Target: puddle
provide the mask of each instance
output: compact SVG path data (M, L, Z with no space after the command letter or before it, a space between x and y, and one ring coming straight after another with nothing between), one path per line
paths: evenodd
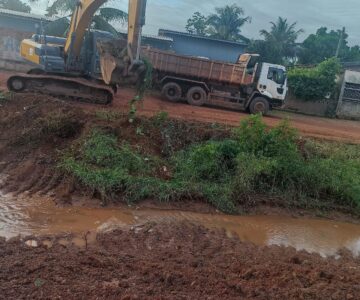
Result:
M147 221L171 221L175 220L191 222L201 224L209 228L225 229L229 236L238 235L241 240L248 241L261 246L274 245L292 246L299 250L319 253L324 256L335 255L338 250L345 247L350 250L356 255L360 255L360 225L322 220L299 219L271 216L232 216L217 214L212 215L178 211L158 210L147 209L141 210L126 208L86 208L78 207L60 208L55 206L52 200L44 198L40 199L22 197L15 199L10 196L0 196L0 236L8 238L19 236L70 233L85 235L88 231L95 232L99 230L104 230L115 225L134 225L143 223Z

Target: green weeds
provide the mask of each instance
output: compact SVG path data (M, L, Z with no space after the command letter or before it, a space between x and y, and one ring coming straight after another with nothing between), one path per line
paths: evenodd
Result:
M260 116L252 116L241 123L230 138L193 143L177 151L170 150L161 158L148 156L138 153L129 145L125 143L120 144L115 136L100 130L95 130L86 138L78 149L63 157L62 167L88 187L98 191L104 199L110 199L117 195L121 194L128 203L150 198L166 201L177 201L193 199L207 201L222 211L229 213L235 213L239 204L244 204L254 195L271 195L283 199L284 205L302 207L320 207L324 208L333 204L356 208L360 207L360 161L359 146L345 146L340 144L320 143L312 141L301 143L296 131L285 121L273 129L267 129ZM160 126L164 126L167 116L159 116L153 121ZM171 176L166 178L159 172L164 165L170 172ZM164 139L162 143L168 143L168 139Z
M100 110L95 113L96 118L103 121L111 122L115 121L119 119L123 116L121 113L107 110Z

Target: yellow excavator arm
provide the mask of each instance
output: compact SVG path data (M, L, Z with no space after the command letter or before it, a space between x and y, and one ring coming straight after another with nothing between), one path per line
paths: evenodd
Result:
M104 4L108 0L80 0L72 16L69 30L66 42L64 51L67 55L71 52L77 58L80 54L84 39L85 34L91 23L93 17L100 6Z
M147 0L129 0L128 21L128 35L127 42L123 41L110 41L110 44L98 42L98 49L101 59L101 69L104 82L108 84L135 83L139 78L144 69L142 63L139 59L140 55L141 41L141 36L142 28L145 23L145 13ZM100 6L104 4L107 0L80 0L72 16L70 27L64 49L65 57L75 59L80 56L85 34L91 23L93 17ZM115 53L121 53L121 57L116 58L109 52L109 48L113 48Z
M99 7L104 4L108 0L80 0L72 16L69 31L64 50L64 51L67 56L70 52L72 56L78 57L80 55L86 31L89 27L92 21L92 19ZM139 59L139 54L140 40L142 27L145 23L145 18L146 0L129 0L128 27L128 44L131 50L131 54L129 53L134 59Z

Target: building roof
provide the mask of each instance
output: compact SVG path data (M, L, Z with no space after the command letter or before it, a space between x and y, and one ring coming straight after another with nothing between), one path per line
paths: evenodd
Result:
M359 67L360 65L360 61L355 61L353 62L342 62L343 66L346 67L355 67L353 66Z
M187 37L192 38L199 39L203 39L212 41L216 41L220 42L225 43L236 45L246 46L249 44L245 42L244 41L240 42L225 40L214 38L206 36L202 36L184 32L170 30L164 29L159 29L159 36L162 36L166 34L178 35Z
M29 19L40 20L38 21L44 20L50 22L54 21L58 19L57 17L47 17L43 15L39 15L35 14L21 12L5 9L1 9L0 7L0 15L6 15L19 17ZM172 38L164 36L158 36L154 35L142 34L143 37L152 39L156 39L158 40L172 42L173 40ZM127 34L127 31L123 30L119 30L120 33Z
M157 35L153 35L145 34L142 33L142 37L146 38L159 40L164 41L173 42L173 39L169 37ZM126 34L125 35L127 34L127 30L119 29L121 30L117 30L122 34Z
M41 20L52 21L56 20L56 17L48 17L41 15L34 14L21 12L5 9L1 9L0 7L0 15L4 15L15 16L23 18L38 20Z

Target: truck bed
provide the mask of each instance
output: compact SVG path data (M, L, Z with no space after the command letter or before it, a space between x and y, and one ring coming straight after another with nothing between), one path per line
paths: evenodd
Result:
M234 85L247 85L252 83L254 79L253 75L246 72L246 62L240 62L235 64L209 60L202 58L179 55L174 53L151 48L142 49L142 55L148 59L149 59L153 66L153 68L159 72L175 76L191 78L196 80L216 82L221 84Z

